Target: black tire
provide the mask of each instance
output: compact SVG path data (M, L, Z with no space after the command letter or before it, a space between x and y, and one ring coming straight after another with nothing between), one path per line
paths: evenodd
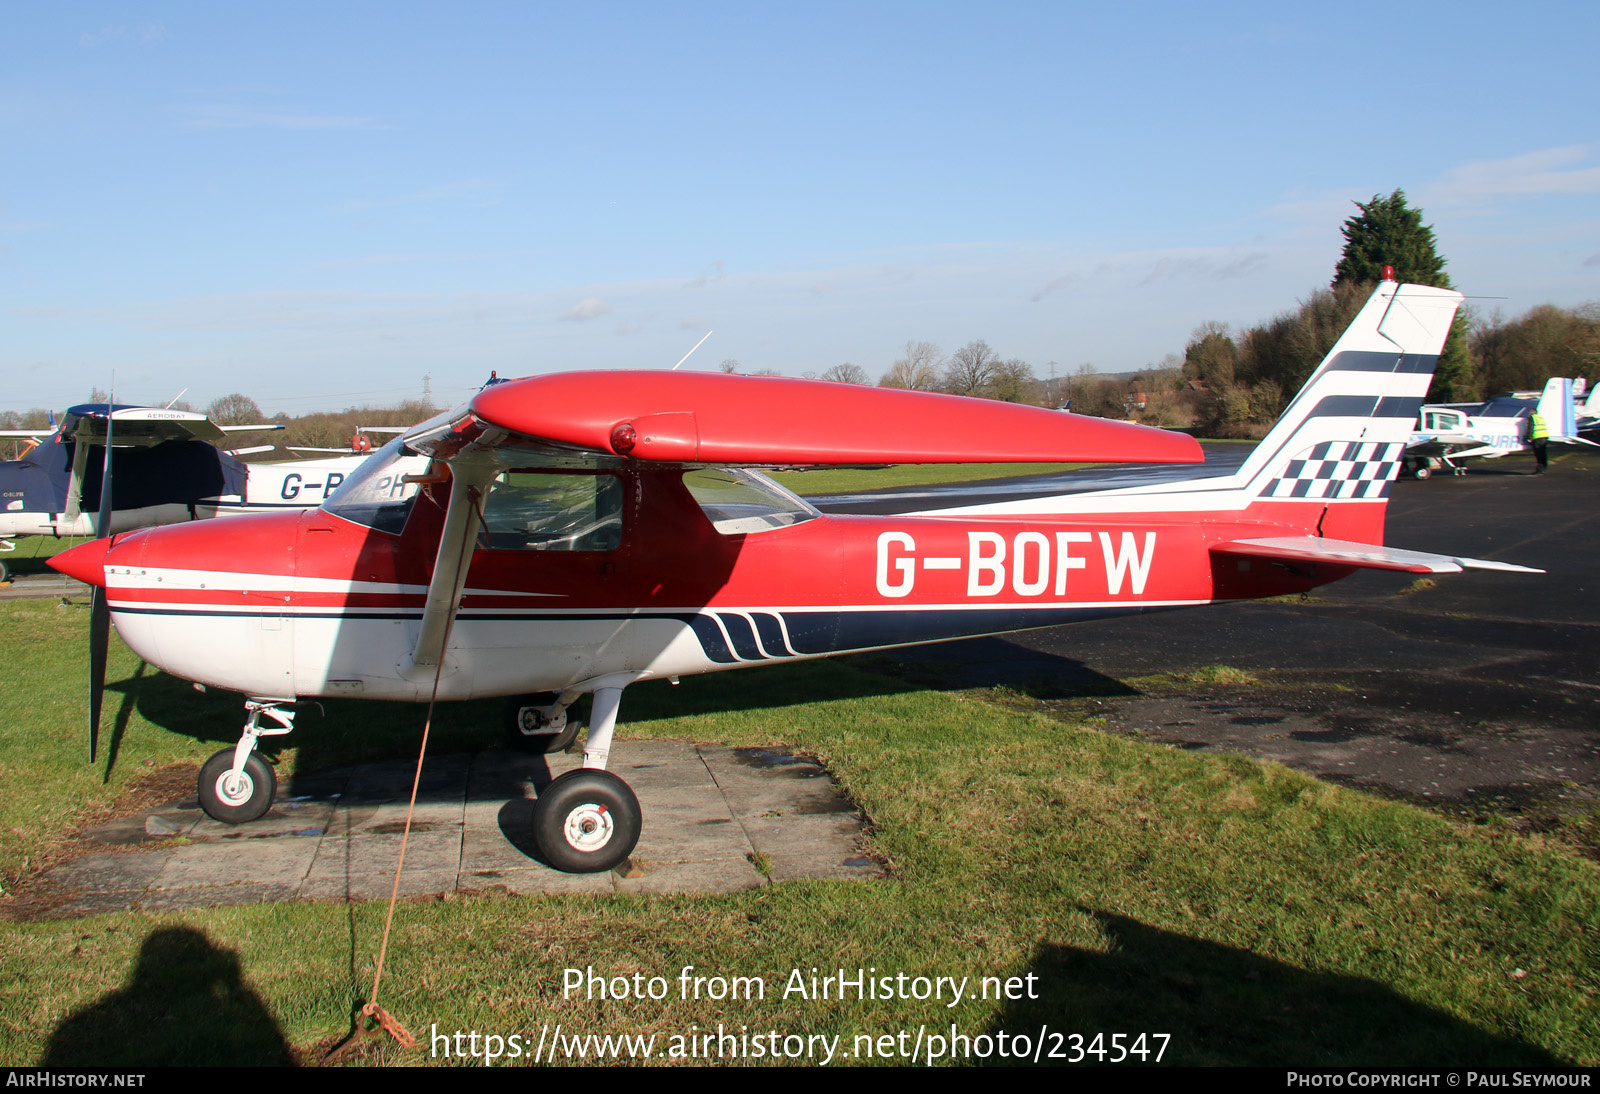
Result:
M234 749L228 748L214 754L202 768L198 781L198 791L201 807L207 815L222 823L241 824L260 818L271 807L276 789L275 770L257 753L251 752L235 786L229 787L227 777L233 765Z
M534 805L533 830L537 845L551 866L568 873L596 873L611 870L625 861L636 846L641 831L642 813L632 789L619 777L599 769L577 769L554 780L539 795Z
M551 754L564 752L573 744L583 725L575 705L567 709L560 717L563 721L560 727L535 725L534 708L551 706L557 698L552 692L509 697L505 702L503 727L509 746L530 753Z
M1413 477L1418 481L1430 479L1433 470L1427 465L1423 465L1417 467L1413 472Z

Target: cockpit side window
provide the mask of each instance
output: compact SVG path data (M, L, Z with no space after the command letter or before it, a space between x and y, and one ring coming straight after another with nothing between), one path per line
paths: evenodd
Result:
M514 470L500 474L491 485L483 513L484 525L478 536L478 546L493 550L515 550L605 552L620 548L622 535L623 485L617 475L557 473L535 470Z
M684 472L683 480L685 485L718 532L727 535L760 533L808 521L821 515L815 508L763 475L746 469L701 468Z

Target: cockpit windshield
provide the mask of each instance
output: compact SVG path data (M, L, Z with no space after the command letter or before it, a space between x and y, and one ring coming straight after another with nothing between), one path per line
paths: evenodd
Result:
M403 529L419 488L417 484L404 482L406 476L420 474L426 470L430 458L405 450L401 438L396 438L377 451L341 484L332 496L323 504L322 509L331 514L378 531L398 535Z

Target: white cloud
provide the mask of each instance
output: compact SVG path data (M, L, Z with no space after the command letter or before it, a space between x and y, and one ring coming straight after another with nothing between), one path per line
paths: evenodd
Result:
M1052 293L1079 280L1079 275L1069 273L1056 277L1031 296L1032 302L1039 303Z
M1441 178L1420 188L1416 196L1421 206L1481 206L1521 197L1557 194L1574 195L1600 192L1600 165L1595 164L1597 148L1586 145L1573 145L1533 152L1498 160L1475 161L1446 171Z
M355 258L330 260L312 264L311 269L332 271L425 261L424 256L414 255L378 255Z
M124 25L105 26L96 31L86 31L79 34L79 45L88 48L93 48L107 42L126 40L136 41L140 44L152 44L165 40L169 35L160 23L144 23L132 27Z
M610 313L612 309L608 303L598 297L585 297L560 315L559 319L580 322L606 314Z
M253 110L229 104L209 104L189 108L189 118L184 124L190 128L214 129L273 128L300 130L353 129L390 129L369 117L338 115L300 114Z
M694 288L700 288L713 281L718 281L725 277L723 260L717 259L712 264L712 268L702 273L687 283L687 287Z
M410 193L384 198L358 198L344 202L333 209L335 215L352 213L374 208L442 201L473 196L482 193L492 185L488 180L474 179L448 182Z
M1230 256L1177 256L1169 255L1159 258L1137 284L1145 286L1164 280L1180 278L1198 278L1208 280L1223 280L1247 276L1262 268L1269 258L1266 251L1257 250Z

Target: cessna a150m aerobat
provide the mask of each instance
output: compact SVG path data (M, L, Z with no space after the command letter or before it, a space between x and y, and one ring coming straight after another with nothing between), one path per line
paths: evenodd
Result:
M1303 591L1363 567L1420 572L1524 568L1383 547L1385 502L1460 296L1453 291L1383 282L1287 411L1238 472L1229 476L893 517L828 516L742 465L1052 461L1199 462L1202 452L1190 436L992 401L783 378L643 371L551 374L487 388L460 410L416 427L372 457L321 509L145 530L87 544L56 557L55 566L98 587L124 641L144 659L177 676L249 696L243 737L204 765L199 790L205 810L220 821L248 822L271 806L275 775L254 750L259 736L289 732L295 699L336 696L409 701L507 696L511 733L533 748L565 749L577 730L567 711L585 693L594 695L583 766L549 783L535 802L535 835L548 862L564 871L605 871L629 855L641 830L640 806L629 786L606 769L623 689L645 680Z

